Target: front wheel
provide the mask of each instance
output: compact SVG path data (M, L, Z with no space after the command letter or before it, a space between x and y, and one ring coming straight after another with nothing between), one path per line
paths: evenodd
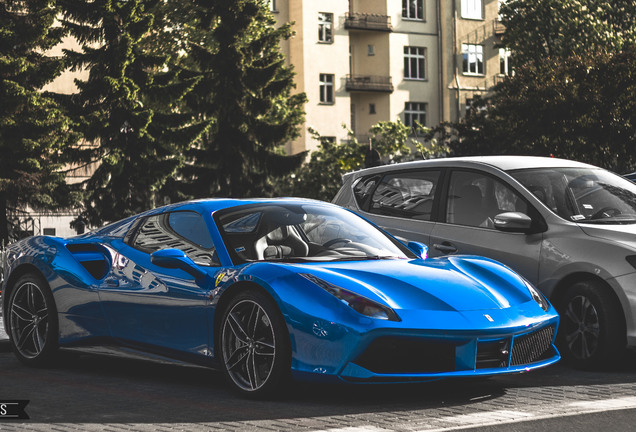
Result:
M558 345L565 360L576 367L584 369L596 369L609 365L619 359L626 345L625 329L622 311L619 303L607 287L596 281L582 281L574 284L567 289L563 298L557 305L561 316L561 322L558 334Z
M22 362L30 366L42 366L48 363L52 359L58 348L57 334L58 330L57 311L52 294L47 284L41 278L31 274L27 274L19 279L12 289L9 299L7 313L8 333L13 350L17 358Z
M283 388L290 378L291 357L289 345L289 337L284 320L275 304L269 297L255 290L248 290L233 298L223 313L220 330L219 345L222 368L229 381L237 390L245 395L257 397L271 394Z

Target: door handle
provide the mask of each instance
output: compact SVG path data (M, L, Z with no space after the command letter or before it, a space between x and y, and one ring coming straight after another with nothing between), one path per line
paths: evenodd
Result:
M452 254L457 252L457 247L451 243L446 241L439 244L437 243L433 245L434 248L445 254Z

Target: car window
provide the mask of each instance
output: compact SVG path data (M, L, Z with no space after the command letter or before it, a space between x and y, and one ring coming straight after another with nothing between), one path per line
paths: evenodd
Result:
M440 171L410 171L387 174L383 177L372 196L369 212L377 214L421 220L431 220L433 200L440 178Z
M628 180L602 169L586 168L548 168L517 170L510 173L516 179L555 213L565 219L581 223L636 223L636 185Z
M466 171L455 171L451 174L446 211L446 221L453 224L489 228L494 228L493 220L496 215L505 212L520 212L528 215L528 205L514 190L500 180L480 172Z
M354 185L353 192L356 201L360 209L367 211L370 203L370 199L377 185L381 178L382 177L378 175L371 176L362 178Z
M214 218L232 260L237 264L255 261L276 261L309 262L378 259L405 259L413 257L413 253L400 243L354 213L336 206L326 206L321 204L305 203L297 204L288 203L279 205L269 205L252 204L224 210L215 213ZM255 221L254 229L236 230L237 223L243 225L242 221Z
M220 265L215 253L215 248L208 229L202 217L199 213L188 211L182 211L150 216L141 222L131 246L148 253L167 248L174 248L182 250L196 263L200 265L211 266Z

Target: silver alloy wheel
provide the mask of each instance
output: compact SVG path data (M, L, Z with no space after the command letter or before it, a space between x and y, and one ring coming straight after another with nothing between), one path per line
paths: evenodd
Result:
M44 294L39 286L32 282L25 282L17 288L12 297L12 301L9 307L9 314L11 337L14 342L16 348L22 356L28 359L35 358L41 353L45 346L49 329L48 322L48 315L49 311Z
M565 316L569 322L564 324L565 336L565 340L570 352L578 359L587 359L593 356L597 349L600 335L599 315L597 310L593 303L585 296L579 295L572 298L567 305L565 312Z
M274 330L270 318L264 309L255 301L247 299L235 304L227 314L222 329L221 341L224 364L229 375L235 384L242 390L252 392L258 390L265 385L273 370L276 354L276 342Z

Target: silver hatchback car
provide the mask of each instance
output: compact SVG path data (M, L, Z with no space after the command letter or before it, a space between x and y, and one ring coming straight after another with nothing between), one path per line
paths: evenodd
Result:
M626 346L636 346L636 184L596 166L560 159L518 156L486 156L419 161L377 167L346 174L341 188L333 202L355 211L401 239L421 242L429 246L429 256L453 254L471 254L487 256L508 265L540 289L558 309L562 319L557 341L564 357L577 367L594 368L610 364L619 357Z

